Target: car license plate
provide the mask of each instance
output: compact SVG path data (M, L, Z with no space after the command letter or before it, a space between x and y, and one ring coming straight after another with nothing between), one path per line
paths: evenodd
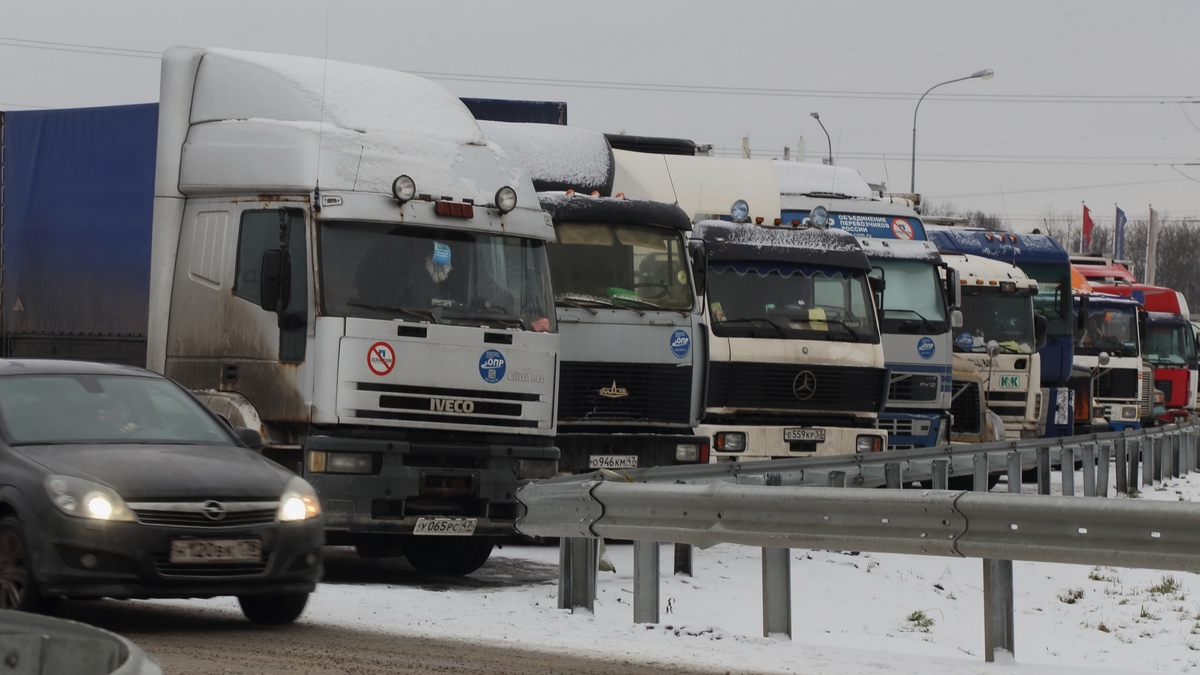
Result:
M190 539L192 540L175 540L171 542L171 548L168 559L170 563L229 563L262 562L262 541L257 539L220 540Z
M824 442L826 438L826 430L822 428L814 428L810 429L802 428L784 428L784 441L807 441Z
M596 456L594 455L589 457L589 469L628 469L637 468L638 464L638 457L635 455L622 456L610 455Z
M472 536L477 526L478 519L474 518L432 517L426 518L418 518L414 531L414 535L451 536Z

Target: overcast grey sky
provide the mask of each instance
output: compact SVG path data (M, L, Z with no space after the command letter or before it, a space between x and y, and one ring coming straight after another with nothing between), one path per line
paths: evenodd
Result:
M0 0L0 108L89 106L152 101L157 99L158 63L138 51L129 56L66 50L62 43L159 52L169 45L214 46L315 56L430 74L459 96L567 100L571 124L606 131L686 137L736 156L747 134L755 157L777 155L803 137L809 162L827 154L826 138L809 113L818 110L831 136L835 161L900 192L908 189L913 112L917 97L934 84L991 67L996 77L941 86L921 104L917 134L917 189L929 200L1006 215L1017 228L1032 228L1050 210L1078 215L1085 200L1099 222L1111 221L1115 201L1133 218L1144 217L1148 204L1175 217L1200 218L1200 3L1192 0L976 2L962 0L901 2L700 0L661 3L653 0L472 2L268 1ZM61 43L56 49L32 48L23 40Z

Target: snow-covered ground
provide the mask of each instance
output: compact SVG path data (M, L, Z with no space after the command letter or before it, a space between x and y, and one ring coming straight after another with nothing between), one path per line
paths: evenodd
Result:
M373 583L322 584L301 620L402 634L444 637L726 670L835 675L892 673L928 675L956 673L1125 673L1133 671L1200 672L1200 577L1194 574L1015 562L1016 659L994 666L983 662L982 564L979 560L792 550L793 640L789 643L762 638L761 567L758 549L723 545L694 553L695 577L671 576L671 548L662 548L661 624L632 624L632 545L611 545L608 550L618 572L600 574L595 616L557 610L555 582L454 591ZM1200 499L1200 475L1145 489L1138 498L1178 500ZM495 557L556 566L558 550L552 547L506 546ZM185 603L236 613L232 598Z

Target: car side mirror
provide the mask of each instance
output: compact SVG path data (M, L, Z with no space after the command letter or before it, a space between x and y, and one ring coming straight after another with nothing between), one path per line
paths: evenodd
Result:
M261 451L264 446L264 441L259 431L249 428L241 427L237 427L233 429L236 436L249 448L256 451Z
M1047 342L1048 321L1045 316L1038 314L1034 316L1034 327L1036 346L1039 349L1043 348Z
M290 257L286 250L272 249L263 252L260 281L260 306L265 310L278 313L282 313L287 310L290 297L291 270Z
M952 328L961 328L964 323L963 315L961 310L955 309L950 312L950 320Z

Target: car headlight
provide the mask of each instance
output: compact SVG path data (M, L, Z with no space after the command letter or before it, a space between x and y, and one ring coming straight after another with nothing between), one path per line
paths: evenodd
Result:
M109 487L87 480L62 475L49 475L43 480L44 487L51 502L64 514L75 517L101 520L135 522L136 518L119 495Z
M300 521L318 517L321 513L321 508L317 494L313 487L306 481L298 476L291 478L285 486L277 514L277 520L281 522Z

